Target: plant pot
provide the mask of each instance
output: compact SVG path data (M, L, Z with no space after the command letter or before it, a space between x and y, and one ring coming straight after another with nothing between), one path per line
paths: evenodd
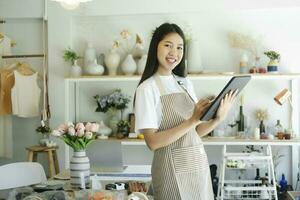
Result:
M42 134L42 137L39 141L40 146L47 146L47 142L49 142L50 141L49 136L49 134Z
M270 73L277 73L278 71L278 67L279 63L278 60L270 60L269 64L268 62L267 71Z
M74 150L73 155L70 161L70 181L71 187L75 189L82 188L82 183L86 184L83 186L85 187L89 184L90 174L90 164L89 159L86 155L85 149L81 151L75 151Z
M81 67L77 64L77 60L75 60L73 65L71 67L70 72L70 76L73 77L80 77L82 75L82 71Z

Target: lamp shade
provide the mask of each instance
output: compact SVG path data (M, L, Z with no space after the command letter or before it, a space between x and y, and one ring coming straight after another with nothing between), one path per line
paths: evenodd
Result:
M279 105L283 105L290 97L291 96L291 92L287 89L286 88L284 89L277 94L274 98L274 99Z

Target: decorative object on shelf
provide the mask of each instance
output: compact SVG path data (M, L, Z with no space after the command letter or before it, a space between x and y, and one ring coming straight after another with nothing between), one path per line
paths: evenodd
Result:
M146 53L144 47L144 43L141 37L137 34L136 35L136 41L134 46L132 52L133 57L139 59Z
M130 126L128 121L124 120L120 120L117 124L117 138L121 139L127 137L128 135Z
M77 53L73 50L69 48L65 50L64 49L64 53L63 57L66 62L71 62L72 68L71 66L70 72L70 76L72 77L76 77L81 76L82 72L82 71L81 67L77 65L77 60L82 57L77 55Z
M243 53L240 61L239 73L244 74L248 73L248 59L249 61L248 56L246 53Z
M129 101L130 103L130 96L127 95L122 93L120 89L118 89L111 93L111 94L100 97L99 95L95 95L94 98L95 99L97 104L97 110L96 108L95 112L103 112L105 113L108 112L109 115L113 115L111 117L110 128L112 128L114 135L117 131L117 124L119 120L119 119L116 118L117 115L116 115L118 111L121 111L121 119L123 119L123 112L128 106Z
M88 64L85 68L86 73L89 75L102 75L104 72L104 67L101 65L97 64L97 60L95 59L93 62Z
M265 68L261 66L260 59L260 57L255 57L255 61L252 67L249 71L249 73L265 73L267 72Z
M117 69L119 65L120 61L120 56L117 52L115 48L118 48L115 46L118 46L118 42L115 42L114 46L116 47L112 49L111 49L107 55L105 57L105 64L108 70L108 74L111 76L113 76L117 74Z
M261 37L256 37L249 35L236 32L230 32L229 31L228 36L229 43L232 48L236 48L244 50L249 52L255 60L256 63L258 58L260 57L260 52L261 52L263 48L262 39ZM252 71L250 68L250 73L259 73L255 71L259 69L252 68ZM252 65L257 68L259 67L255 64ZM260 73L263 73L263 68L262 68Z
M42 134L42 139L39 140L39 144L42 146L47 146L47 141L48 143L50 142L50 138L49 136L52 130L51 129L48 125L45 124L43 120L41 122L41 126L40 126L36 128L36 132Z
M73 148L74 152L72 157L70 161L70 174L71 180L70 182L72 187L77 188L82 187L83 182L85 186L89 184L90 169L90 165L88 157L86 155L86 149L91 142L96 139L96 134L99 130L99 124L87 122L85 125L82 123L77 123L75 126L73 123L69 123L61 124L57 129L53 130L52 135L60 138L68 145Z
M105 125L106 124L102 121L100 121L99 126L99 131L96 133L99 135L109 136L112 132L112 129Z
M268 113L267 109L259 109L255 111L255 115L256 119L260 121L259 127L260 129L260 134L266 133L265 130L264 119L265 121L268 117ZM266 139L265 137L264 139Z
M274 128L274 135L278 137L278 139L283 139L284 132L283 131L283 127L280 123L280 120L277 120L277 122Z
M88 2L93 0L51 0L54 1L59 2L63 8L69 10L73 10L79 7L81 2L82 3Z
M84 54L84 72L88 74L88 70L87 68L92 64L93 64L96 59L96 50L94 48L92 43L90 42L88 42L88 44Z
M147 54L144 55L138 60L137 65L137 71L138 75L142 75L144 71L146 65L147 59Z
M268 52L264 52L264 53L270 60L267 67L267 71L271 73L277 73L278 71L278 67L280 59L280 54L274 51L266 51Z
M188 41L186 46L187 48L187 69L188 73L192 74L199 73L203 72L203 67L202 62L200 49L200 45L199 41L195 39L196 40L190 40Z
M137 68L137 66L135 60L133 58L132 54L128 54L124 60L121 65L121 68L124 74L127 75L133 75L135 72Z
M71 67L70 72L70 76L73 77L80 77L82 74L82 68L77 64L77 60L74 60L74 63Z

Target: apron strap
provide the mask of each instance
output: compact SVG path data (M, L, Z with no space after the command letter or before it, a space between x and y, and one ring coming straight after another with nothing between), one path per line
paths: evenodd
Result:
M160 78L159 78L157 74L155 74L154 77L155 81L157 85L161 96L164 95L166 95L167 94L165 89L162 83Z

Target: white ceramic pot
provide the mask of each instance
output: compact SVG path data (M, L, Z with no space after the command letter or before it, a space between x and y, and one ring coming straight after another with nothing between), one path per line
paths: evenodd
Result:
M83 151L75 151L74 150L73 155L70 161L70 183L73 189L74 188L82 188L82 185L84 181L85 188L89 183L90 175L90 164L89 159L86 155L86 153L83 149Z
M132 54L128 54L124 60L121 65L121 68L124 74L127 75L133 75L135 72L137 68L137 66L135 60L133 58Z
M86 68L86 73L89 75L102 75L104 72L104 67L101 65L97 64L97 60L95 59L93 62L88 64Z
M93 47L92 43L88 43L88 46L86 50L85 49L84 60L84 68L85 68L91 63L93 63L96 58L96 52L94 48Z
M142 75L144 71L146 65L147 59L147 55L143 55L138 61L137 66L137 73L140 75Z
M120 61L120 56L115 50L111 50L105 57L105 63L108 70L109 75L116 75L117 69L119 65Z
M103 121L102 120L99 124L99 131L96 133L100 135L108 136L112 133L112 129L105 125Z
M192 73L190 74L197 73L201 73L203 70L201 55L200 48L200 43L196 40L192 40L188 42L187 47L187 67L188 73Z
M70 72L70 76L73 77L80 77L82 75L82 71L81 67L77 64L77 60L75 60L74 63L75 64L71 66Z

